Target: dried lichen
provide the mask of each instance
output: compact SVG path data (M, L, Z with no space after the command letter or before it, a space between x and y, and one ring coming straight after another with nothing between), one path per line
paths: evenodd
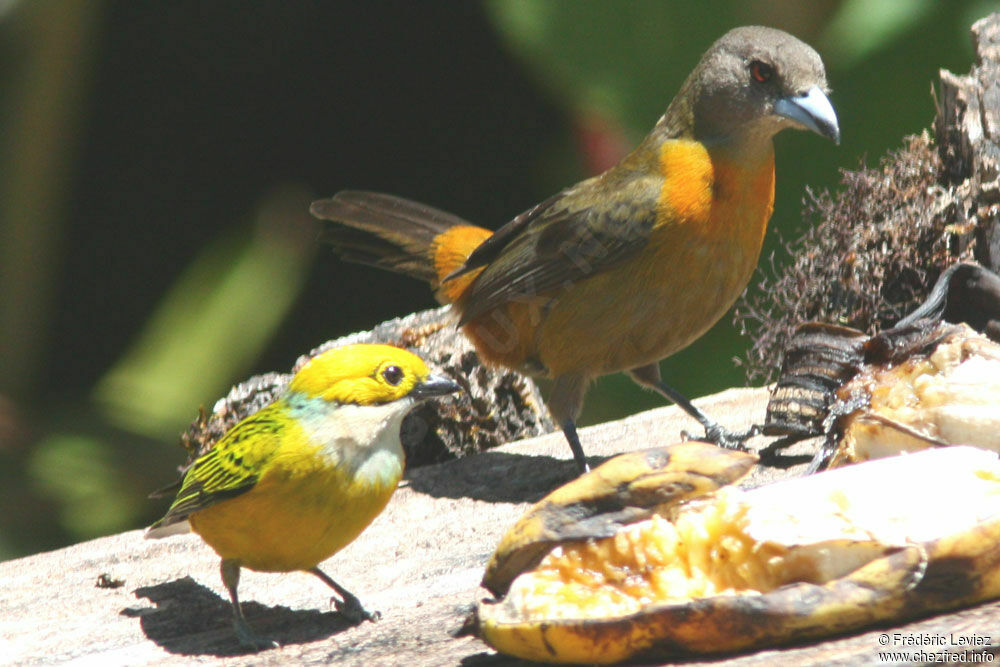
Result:
M750 379L771 379L779 368L780 355L796 326L809 320L836 323L871 333L891 325L921 302L941 271L957 259L971 259L973 246L960 240L971 231L961 224L961 212L950 187L943 182L940 159L927 132L907 139L904 147L887 155L877 167L842 172L843 189L836 194L807 192L803 219L813 222L803 236L784 245L792 260L787 266L779 266L773 254L758 291L744 295L736 307L735 320L743 333L749 333L754 342L744 361Z

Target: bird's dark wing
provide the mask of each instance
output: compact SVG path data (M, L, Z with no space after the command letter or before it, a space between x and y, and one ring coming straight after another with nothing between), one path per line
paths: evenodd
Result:
M545 201L516 218L499 230L472 253L460 273L484 267L463 296L462 324L504 303L526 299L601 272L628 258L645 246L656 219L657 205L662 181L633 172L624 176L610 172L603 176L588 180Z
M516 239L536 220L564 195L566 191L562 191L527 210L505 224L472 252L461 267L452 274L446 277L445 280L455 278L487 265L497 258L510 243Z

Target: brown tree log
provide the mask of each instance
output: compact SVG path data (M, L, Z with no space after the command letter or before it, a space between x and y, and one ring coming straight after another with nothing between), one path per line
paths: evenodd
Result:
M351 626L328 606L329 592L310 575L245 573L240 589L252 627L281 641L283 648L248 654L237 645L229 623L230 613L215 554L195 536L146 541L138 530L0 564L0 663L56 663L74 660L103 665L217 663L236 665L311 662L366 665L512 665L474 638L450 636L482 591L477 588L485 563L504 531L536 500L575 473L562 434L548 434L471 457L411 470L387 510L355 541L323 567L384 617L380 622ZM968 77L942 72L935 129L945 177L940 191L956 220L971 224L954 228L956 253L968 251L981 262L997 269L1000 209L1000 13L973 26L978 61ZM734 665L809 664L877 664L879 651L893 648L879 640L882 633L935 637L989 637L990 645L975 649L996 656L1000 650L1000 602L994 602L889 628L874 629L809 645L777 648L723 660ZM671 406L581 431L588 452L596 457L673 442L682 428L695 429L694 421ZM763 420L767 390L731 390L697 403L736 429ZM814 443L805 441L784 454L788 469L759 467L749 482L755 484L800 471ZM924 649L963 652L965 647L948 645ZM760 437L750 443L758 449L767 442Z

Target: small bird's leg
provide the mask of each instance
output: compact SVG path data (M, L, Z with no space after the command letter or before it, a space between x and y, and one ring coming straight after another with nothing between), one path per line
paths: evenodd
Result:
M651 364L630 370L629 374L633 380L642 386L653 389L678 406L699 422L705 430L704 440L725 448L741 450L745 449L745 441L759 433L758 425L754 425L747 431L740 433L731 432L707 416L690 402L685 396L662 381L658 364ZM683 431L685 436L690 435Z
M240 575L240 565L238 560L222 559L220 570L223 582L229 593L233 609L233 625L235 633L241 645L254 650L261 650L280 647L276 641L255 635L249 627L242 611L237 592Z
M588 379L574 375L563 375L555 379L548 403L550 411L559 424L568 442L580 474L590 471L575 425L575 421L579 414L581 408Z
M341 600L333 598L334 604L337 610L352 622L359 623L366 620L373 622L378 621L381 617L380 611L369 612L363 607L358 598L337 583L317 567L315 567L308 571L319 578L341 596Z

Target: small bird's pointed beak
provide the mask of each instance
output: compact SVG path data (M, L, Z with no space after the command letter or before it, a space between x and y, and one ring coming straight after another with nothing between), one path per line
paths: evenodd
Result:
M421 400L433 397L447 395L458 391L461 387L454 381L441 375L429 375L426 380L416 385L410 394L416 399Z
M775 113L791 120L808 129L832 140L839 145L840 141L840 133L837 116L829 99L818 87L814 86L803 95L784 97L778 100L774 107Z

